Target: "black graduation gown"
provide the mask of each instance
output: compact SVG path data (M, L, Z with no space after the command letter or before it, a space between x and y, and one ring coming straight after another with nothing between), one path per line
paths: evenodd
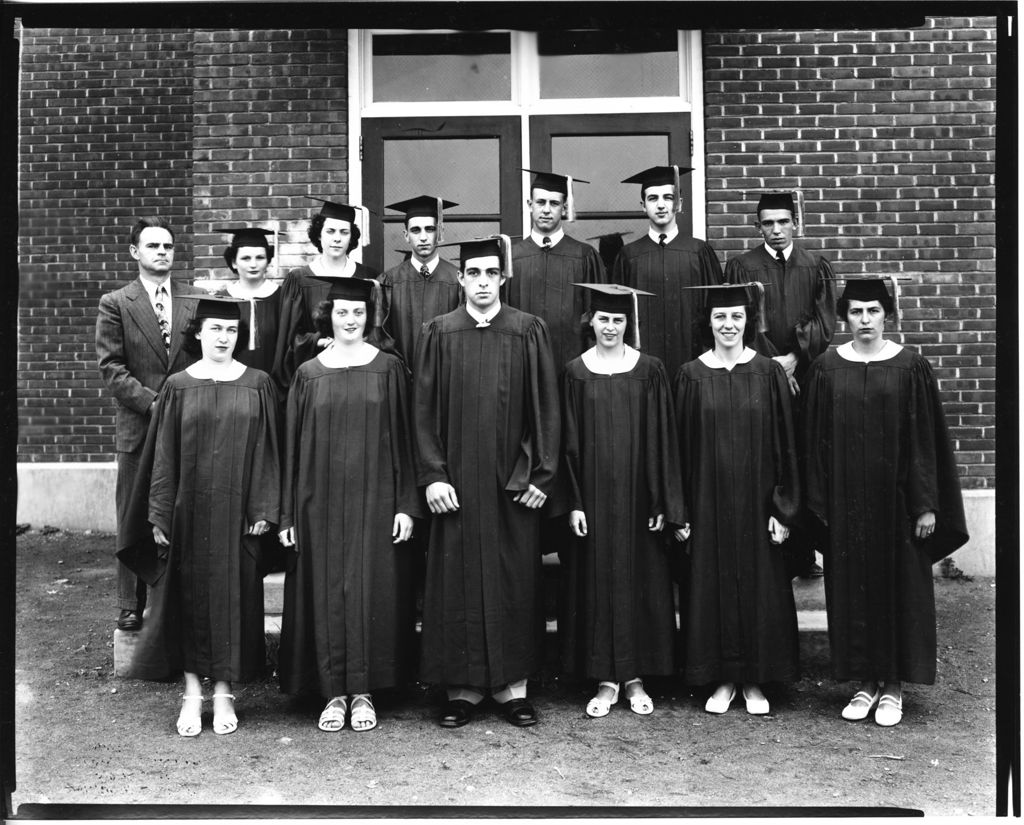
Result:
M453 311L462 303L462 288L458 281L458 269L451 263L442 259L429 277L424 278L409 259L383 273L380 277L386 304L384 328L394 341L398 352L410 367L414 362L416 346L422 333L423 324L437 316Z
M698 313L703 301L703 291L683 287L721 283L722 270L715 252L707 242L680 234L662 247L645 234L642 238L625 245L614 262L612 282L651 292L657 297L645 304L640 322L641 350L662 360L669 375L675 375L679 368L702 351Z
M442 480L454 486L460 505L458 512L432 517L427 564L422 637L422 678L428 682L495 688L526 677L538 666L538 639L543 631L538 533L541 513L514 502L512 497L532 484L550 495L559 458L560 423L557 381L545 323L539 318L503 305L489 325L480 328L464 307L432 320L425 328L415 368L415 424L420 486Z
M315 275L310 266L305 265L290 270L279 289L281 294L279 328L274 359L273 376L280 387L288 387L295 372L300 364L319 353L314 343L310 345L308 338L315 331L312 316L319 303L327 298L331 286L326 280ZM376 278L378 273L374 270L356 262L353 277L368 279ZM383 307L378 307L376 312L383 317Z
M242 534L259 519L277 524L280 476L277 447L277 398L270 376L249 367L236 381L196 379L184 371L171 375L157 398L133 495L128 527L122 532L118 556L150 585L149 614L138 636L132 675L158 680L185 670L216 680L245 681L262 677L265 666L263 587L257 539ZM159 527L171 541L170 548L159 548L152 542L151 524Z
M294 694L311 688L326 697L365 692L401 684L411 661L414 625L410 559L406 544L394 544L392 534L394 514L423 515L415 484L406 374L398 357L380 351L367 366L331 369L315 358L299 366L289 395L284 452L281 529L295 527L297 550L286 576L279 667L282 691Z
M235 359L249 366L272 375L276 352L283 290L280 285L269 296L254 299L256 322L255 348L250 351L247 340L241 341L235 353ZM248 327L250 320L250 306L247 300L241 307L242 317ZM288 386L279 384L278 389L283 400L287 392Z
M725 270L725 282L742 283L754 280L772 284L765 288L765 317L767 332L757 336L751 346L761 354L770 357L793 353L797 355L798 362L794 375L801 388L811 362L828 348L836 328L834 275L828 261L818 253L804 248L796 241L784 268L762 245L729 260Z
M769 516L790 525L800 508L800 489L788 384L782 366L757 354L749 362L736 364L731 371L694 360L683 366L676 375L675 392L684 489L691 520L689 592L681 594L682 609L687 611L684 672L687 683L792 681L798 678L798 639L795 602L781 547L771 544L768 529Z
M935 609L932 564L968 541L956 466L935 379L927 360L907 347L889 359L867 363L847 360L833 349L815 360L809 373L805 409L807 508L828 523L828 542L823 548L826 597L833 672L837 680L894 680L933 684L936 671ZM932 510L937 516L935 534L923 542L912 537L918 516Z
M580 356L568 363L562 378L563 442L566 481L570 491L570 509L585 512L588 534L562 553L560 635L563 668L568 672L598 680L623 681L642 675L671 675L675 628L674 592L669 564L673 527L686 523L679 466L677 438L668 380L662 363L642 353L631 371L610 376L591 373ZM648 518L665 515L665 530L659 534L648 530Z
M590 306L585 291L574 287L573 283L602 283L607 281L603 265L595 248L564 234L559 243L551 247L540 246L529 236L518 241L512 247L513 277L505 283L503 299L511 306L544 319L549 329L554 363L559 370L585 349L581 318Z

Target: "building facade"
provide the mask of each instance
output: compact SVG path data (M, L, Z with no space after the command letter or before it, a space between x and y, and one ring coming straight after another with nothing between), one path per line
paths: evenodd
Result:
M515 234L528 229L525 167L560 170L591 182L576 188L579 221L566 227L576 238L645 230L636 187L617 182L645 166L670 162L693 167L684 196L684 220L726 260L755 245L753 206L761 190L796 190L803 200L802 242L827 254L837 274L896 273L914 279L903 287L900 339L928 356L938 377L977 542L991 542L995 455L996 156L997 17L929 17L924 4L912 25L865 28L733 28L727 19L693 29L682 14L655 29L425 30L381 17L362 28L41 28L27 17L17 29L21 52L20 101L19 520L108 529L113 523L113 403L99 379L92 337L99 295L136 277L127 249L129 229L137 215L162 213L177 230L176 276L197 281L222 278L224 238L213 227L247 222L275 229L279 275L314 253L304 234L317 195L367 205L375 214L361 260L382 269L400 261L401 215L387 213L383 204L432 191L461 204L446 217L447 241L498 229ZM56 503L68 477L96 494L92 504Z

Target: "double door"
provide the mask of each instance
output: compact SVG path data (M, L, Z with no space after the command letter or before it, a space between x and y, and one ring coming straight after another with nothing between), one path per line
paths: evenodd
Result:
M530 175L521 170L528 150L530 169L554 171L590 182L574 186L577 221L564 227L575 238L597 244L600 236L615 232L626 233L626 242L646 231L647 222L640 209L640 186L619 181L650 166L669 164L690 165L691 143L689 113L629 114L452 117L367 118L362 121L362 202L376 216L371 222L371 245L363 250L363 261L376 269L387 269L401 261L407 248L403 238L404 215L385 209L385 205L422 194L436 195L459 204L445 212L445 242L456 242L501 231L518 236L530 230L526 205ZM691 215L693 199L687 175L681 178L684 216ZM455 261L456 250L442 250L442 257Z

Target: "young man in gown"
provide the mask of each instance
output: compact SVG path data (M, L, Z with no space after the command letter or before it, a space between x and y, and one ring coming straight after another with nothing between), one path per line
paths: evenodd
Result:
M558 463L560 427L556 373L545 321L501 303L498 290L509 274L510 254L505 236L461 244L459 280L466 293L466 305L432 320L425 328L414 370L414 402L419 484L426 488L427 505L433 515L428 551L421 656L421 679L444 686L448 697L439 720L442 727L458 727L467 723L488 690L513 726L534 725L537 712L526 697L528 676L538 667L543 625L541 602L540 509L550 495Z

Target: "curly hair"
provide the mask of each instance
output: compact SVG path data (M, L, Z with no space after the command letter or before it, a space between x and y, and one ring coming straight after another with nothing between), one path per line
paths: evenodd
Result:
M245 243L237 244L232 243L224 250L223 257L229 269L237 274L235 263L239 249L246 246L262 246L267 252L267 264L273 261L275 250L273 246L268 243L262 244Z
M202 357L201 342L195 337L201 332L204 319L191 318L187 323L182 333L183 337L182 348L186 353L196 357ZM240 348L247 345L249 334L247 321L243 319L239 321L238 335L232 355L236 354Z
M324 215L317 213L311 220L307 233L310 241L314 245L318 252L322 252L321 233L326 220ZM359 242L361 237L361 231L357 225L351 223L351 239L347 251L350 252L359 246Z

